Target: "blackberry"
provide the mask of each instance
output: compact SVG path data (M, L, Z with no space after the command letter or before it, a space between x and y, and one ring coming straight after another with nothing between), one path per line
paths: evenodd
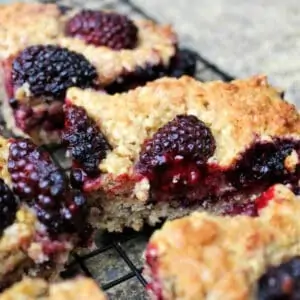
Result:
M75 164L78 167L82 169L89 175L97 175L99 171L98 166L101 160L105 158L107 151L111 149L107 141L94 121L88 117L84 109L82 108L71 105L65 105L65 129L62 135L62 139L68 146Z
M84 222L87 215L87 209L85 200L79 192L70 190L67 179L59 168L52 160L49 153L35 146L30 140L24 139L12 141L9 149L8 166L8 170L11 174L13 189L20 199L35 209L38 219L44 224L50 233L55 234L65 232L76 232L84 227Z
M8 186L6 185L2 179L0 179L0 233L2 234L5 228L12 224L15 218L16 213L18 206L18 204L16 199L14 195Z
M206 162L208 158L212 156L216 147L215 141L210 129L201 121L196 116L190 115L177 115L174 119L158 130L151 139L146 142L142 149L138 166L141 171L146 171L146 173L151 170L172 163L180 162L182 159L188 161L194 162L196 165L201 166Z
M294 257L288 261L278 266L272 267L267 270L266 273L261 276L258 281L257 296L258 300L300 300L300 257Z
M55 206L56 202L61 201L60 196L65 191L66 187L65 179L63 174L59 169L52 161L48 153L39 149L30 141L21 139L22 140L16 140L11 143L8 162L8 169L11 175L14 190L22 200L30 201L33 197L38 196L38 200L42 205Z
M67 35L85 40L88 44L92 44L98 46L105 46L115 50L126 49L131 49L136 46L138 38L138 30L134 23L128 18L126 16L115 13L89 10L83 10L70 19L66 25L65 31Z
M197 53L187 49L180 49L182 50L178 50L176 54L172 60L170 66L169 75L173 77L180 77L184 75L195 76L197 57Z
M49 100L56 99L64 99L67 88L74 86L82 88L92 87L97 76L96 68L89 63L83 55L55 45L36 45L28 47L19 53L12 63L12 79L14 86L21 86L25 83L29 84L30 92L36 97L42 96Z
M286 174L284 163L285 158L295 149L300 149L300 142L284 139L277 139L272 142L264 142L257 143L252 146L242 155L241 159L237 161L235 166L232 172L229 172L229 176L234 185L238 187L243 187L250 186L258 182L263 182L271 184L284 181Z

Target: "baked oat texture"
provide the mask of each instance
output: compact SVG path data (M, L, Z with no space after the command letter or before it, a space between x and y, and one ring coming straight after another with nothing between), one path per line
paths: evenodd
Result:
M36 279L24 278L23 280L5 291L0 295L0 300L86 300L84 299L93 300L104 300L107 298L105 296L91 279L79 278L76 279L58 283L49 284L45 281L40 279Z
M176 50L175 46L177 38L170 26L164 25L159 25L147 20L135 20L134 22L138 29L138 45L132 50L126 49L115 51L107 47L101 46L88 45L80 39L66 36L64 30L66 21L78 11L73 10L63 15L57 5L53 4L25 3L15 3L6 5L0 5L0 59L5 59L13 55L28 46L36 44L57 44L84 55L96 68L99 76L98 81L103 87L116 80L120 75L130 73L135 71L137 67L144 67L162 64L168 66Z
M246 216L226 217L214 216L204 212L191 214L191 216L166 223L161 230L156 231L151 238L149 244L156 253L155 264L155 274L157 282L161 285L163 299L199 300L204 299L216 300L221 299L235 300L256 299L256 280L271 266L275 266L295 256L300 254L300 225L298 215L300 211L300 199L293 194L290 190L278 184L274 189L274 196L266 207L260 211L259 217L254 218ZM150 268L146 265L145 274L151 275ZM157 299L153 294L152 299Z
M278 90L270 86L265 76L257 76L243 80L236 80L229 83L218 81L203 83L188 77L183 77L179 79L163 78L126 93L112 95L100 94L91 90L83 90L76 88L69 89L67 93L67 102L85 109L89 117L95 120L100 129L112 147L104 160L100 163L101 179L93 188L92 198L102 209L102 226L112 230L122 230L123 226L128 226L139 230L145 221L153 225L161 218L178 216L187 213L188 209L173 207L166 203L148 204L150 184L146 177L136 183L134 167L139 158L141 147L146 140L152 137L157 130L179 114L192 114L205 123L211 130L216 142L216 150L213 156L208 160L208 164L216 164L225 169L231 167L241 154L255 142L272 140L272 137L283 137L299 139L300 129L300 117L295 107L282 99ZM298 162L297 155L294 163Z

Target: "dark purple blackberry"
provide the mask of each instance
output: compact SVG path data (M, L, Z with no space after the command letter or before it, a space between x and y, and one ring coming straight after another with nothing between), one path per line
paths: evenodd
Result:
M195 76L197 57L197 53L187 49L181 49L183 50L178 50L176 54L172 60L170 66L169 75L173 77L180 77L184 75Z
M146 142L141 151L138 167L142 172L144 171L148 172L157 167L161 167L170 163L175 164L183 160L194 162L198 166L204 165L208 158L212 156L216 147L215 141L210 129L201 121L196 116L190 115L179 115L157 131L151 139Z
M45 225L50 233L74 232L84 227L84 221L87 216L87 209L84 198L79 192L69 190L68 181L61 170L55 164L48 153L40 148L36 147L30 140L24 139L12 141L9 149L8 170L10 172L14 191L19 197L21 201L25 201L34 208L40 221Z
M134 23L128 18L126 16L115 13L89 10L83 10L70 19L67 24L65 30L67 35L85 40L88 44L92 44L98 46L105 46L115 50L126 49L131 49L136 46L138 37L138 30Z
M236 187L242 187L250 186L258 182L262 182L270 184L284 181L286 176L290 176L285 169L284 162L285 158L295 149L299 152L300 148L300 142L298 141L283 139L277 139L272 142L259 142L253 145L241 155L241 159L237 161L235 166L229 174L230 179Z
M7 185L6 185L2 179L0 179L0 234L2 234L5 228L12 224L15 218L16 213L18 205L17 201L14 195Z
M50 207L61 201L61 194L66 190L66 184L64 176L60 169L53 163L48 153L36 147L33 143L28 140L20 139L22 140L16 140L11 143L8 162L8 169L11 175L14 190L22 200L30 201L33 197L37 196L40 203Z
M272 267L267 270L266 273L261 276L258 281L257 296L258 300L300 300L300 257L294 257L288 261L278 266Z
M111 149L107 141L94 121L88 117L84 109L69 104L65 106L65 129L62 135L62 140L67 144L74 162L74 166L82 169L89 175L93 176L99 173L98 165L106 156L107 151Z
M96 69L87 61L83 55L55 45L35 45L27 48L21 52L19 54L14 60L12 64L12 80L14 86L21 86L25 83L28 83L30 91L36 97L42 96L50 100L55 99L64 99L67 88L74 86L80 87L81 88L92 87L97 76Z

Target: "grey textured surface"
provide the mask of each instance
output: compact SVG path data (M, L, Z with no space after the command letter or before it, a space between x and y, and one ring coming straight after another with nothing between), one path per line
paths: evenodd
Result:
M295 101L298 97L298 105L300 103L300 0L253 0L249 1L239 0L151 0L147 1L141 0L132 0L132 2L146 10L150 15L162 22L168 22L173 24L183 40L201 53L204 57L236 77L244 77L255 74L262 73L267 74L273 83L287 90L287 98Z

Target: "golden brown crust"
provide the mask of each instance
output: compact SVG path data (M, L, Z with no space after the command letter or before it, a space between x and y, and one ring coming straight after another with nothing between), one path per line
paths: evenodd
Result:
M290 190L278 184L274 189L274 196L266 208L261 210L258 218L252 218L247 216L225 217L215 216L205 213L195 213L188 217L166 223L161 230L156 231L150 240L151 246L157 255L155 262L155 276L162 288L163 299L199 300L204 299L216 300L221 299L236 300L255 299L256 281L270 265L277 265L288 259L300 254L300 224L298 216L300 212L300 200ZM146 269L146 273L150 274L150 268Z
M4 292L0 296L0 300L81 300L85 299L94 300L104 300L107 298L105 296L91 279L81 278L76 279L54 284L49 284L43 280L39 279L33 279L25 278L23 280Z
M76 88L69 89L67 93L67 99L72 103L78 106L84 107L88 114L97 122L113 149L101 163L100 168L102 172L117 175L125 173L132 173L133 164L137 161L142 144L149 138L162 126L179 114L193 114L206 123L211 129L216 141L216 152L209 162L217 164L226 168L233 164L240 154L256 140L266 140L273 136L277 137L292 136L299 137L300 131L300 116L294 106L282 100L276 89L270 86L265 76L259 76L243 80L238 80L228 83L218 81L203 83L188 77L183 77L179 79L165 78L149 83L144 87L138 88L127 93L112 95L101 94L91 90L83 90Z
M35 44L58 44L66 47L74 51L82 53L97 69L99 77L99 83L106 85L117 79L121 74L134 72L137 67L145 67L148 65L157 65L161 63L167 66L175 53L176 36L170 26L159 25L150 21L142 20L134 21L139 31L139 39L137 47L131 50L114 51L106 47L97 47L92 45L88 45L80 39L68 37L64 34L64 28L66 20L75 13L72 11L67 15L62 15L58 7L52 4L22 3L15 3L0 6L0 58L3 59L15 54L27 46Z

